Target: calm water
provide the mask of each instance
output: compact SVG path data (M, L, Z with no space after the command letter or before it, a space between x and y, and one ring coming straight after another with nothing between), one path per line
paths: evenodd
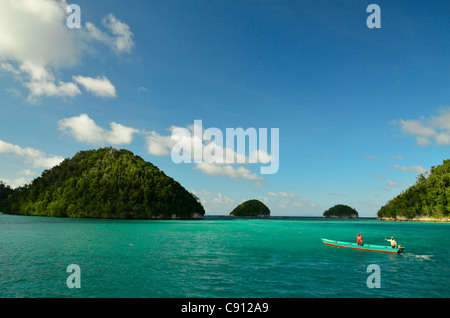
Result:
M377 220L333 220L300 218L270 219L234 219L209 217L194 221L147 221L67 219L0 215L0 297L7 297L247 297L421 297L449 297L450 265L450 224L382 222ZM383 238L393 236L405 247L405 254L395 255L328 247L321 242L320 237L354 242L357 233L362 234L365 243L387 244ZM81 289L69 289L66 284L67 268L72 263L81 267ZM368 288L366 282L369 275L367 268L371 263L380 266L381 288Z

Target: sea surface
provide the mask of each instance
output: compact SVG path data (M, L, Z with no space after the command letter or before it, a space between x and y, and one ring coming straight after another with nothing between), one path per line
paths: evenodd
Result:
M314 218L268 218L262 219L218 217L205 217L200 220L178 221L64 219L0 214L0 297L7 298L27 297L36 298L71 297L132 298L141 297L156 298L189 297L224 298L333 298L337 297L386 298L448 298L450 294L450 224L437 223L390 222L373 219L345 220ZM357 233L361 234L367 244L389 244L384 239L393 236L405 249L403 254L388 254L324 246L320 238L355 242ZM72 264L79 265L80 288L69 288L66 281L73 272L67 272L67 267ZM375 283L375 274L379 275L378 288L369 288L368 281ZM380 271L373 272L367 268L375 263Z

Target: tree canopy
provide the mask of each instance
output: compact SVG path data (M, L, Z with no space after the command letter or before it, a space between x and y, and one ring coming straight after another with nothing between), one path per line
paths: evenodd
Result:
M205 212L203 207L195 196L182 187L178 182L167 176L155 166L127 150L119 150L112 148L102 148L97 150L80 151L72 159L66 159L58 165L43 172L41 176L35 179L29 184L14 190L3 196L5 186L0 184L0 203L5 213L27 215L66 217L107 218L138 218L142 219L161 218L165 219L176 218L190 218L203 216Z
M263 217L270 216L270 211L268 207L263 203L259 200L253 199L254 200L249 200L242 203L235 208L230 214L230 216L242 216L259 217Z
M0 182L0 212L2 212L6 206L6 200L9 196L9 195L13 193L14 191L11 187L5 184L1 181Z
M341 204L339 204L330 208L323 213L323 217L328 218L358 218L358 212L353 208L349 206Z
M378 218L402 218L411 219L417 217L438 218L448 218L450 210L450 159L443 160L443 164L435 167L431 167L429 174L420 174L417 178L416 183L391 200L378 211Z

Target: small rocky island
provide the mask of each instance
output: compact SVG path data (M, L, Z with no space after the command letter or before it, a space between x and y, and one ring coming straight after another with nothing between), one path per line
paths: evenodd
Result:
M169 177L165 173L149 162L127 150L118 150L110 147L96 150L80 151L71 158L63 161L58 165L43 172L41 176L35 179L28 185L15 189L0 183L0 206L3 213L26 215L78 218L150 219L189 219L200 218L205 214L205 210L197 198L183 187L180 183Z
M359 217L358 213L355 209L351 207L346 205L339 204L330 208L323 213L323 217L326 218L337 218L352 219L356 219Z
M244 202L237 206L230 214L230 216L241 217L269 217L270 215L270 211L268 207L263 203L260 201L256 199L252 199Z

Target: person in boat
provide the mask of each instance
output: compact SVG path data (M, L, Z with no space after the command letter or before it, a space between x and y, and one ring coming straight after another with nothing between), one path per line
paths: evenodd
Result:
M363 239L362 237L358 232L357 237L357 245L363 245Z
M397 248L397 243L393 237L392 236L390 240L385 238L386 241L390 241L391 243L391 247L393 248Z

